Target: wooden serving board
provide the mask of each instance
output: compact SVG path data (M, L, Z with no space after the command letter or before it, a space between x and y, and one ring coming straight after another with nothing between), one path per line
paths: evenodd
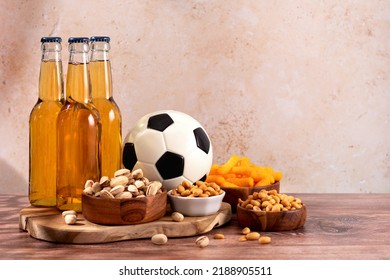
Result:
M60 211L53 208L39 208L31 206L20 210L19 228L24 231L27 231L31 237L42 240L59 243L89 244L100 243L104 243L127 240L147 238L151 238L154 234L161 233L165 234L168 238L192 236L203 234L208 232L217 227L221 226L230 221L231 217L231 208L230 204L223 202L219 211L215 214L201 217L185 217L184 221L180 222L174 222L171 218L170 211L161 219L148 223L133 225L122 225L118 226L100 225L92 223L79 214L77 223L73 225L66 225Z

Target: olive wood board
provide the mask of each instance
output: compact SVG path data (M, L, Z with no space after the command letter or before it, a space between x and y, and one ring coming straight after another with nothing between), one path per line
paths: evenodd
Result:
M30 236L40 240L58 243L89 244L103 243L146 238L151 238L154 234L161 233L165 234L169 238L194 236L206 233L210 231L214 228L219 227L230 221L232 212L230 204L223 202L221 207L217 213L211 215L199 217L187 217L181 222L177 222L173 221L170 215L172 210L167 209L166 215L162 218L158 220L146 223L133 225L120 225L116 226L108 225L101 225L90 222L83 217L82 214L78 214L77 224L66 225L60 211L54 208L40 208L32 206L20 210L19 227L22 231L27 231Z

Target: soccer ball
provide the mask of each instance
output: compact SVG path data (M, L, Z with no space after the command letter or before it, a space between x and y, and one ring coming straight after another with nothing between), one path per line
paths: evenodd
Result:
M209 137L205 130L198 121L186 114L178 111L170 110L163 110L148 114L139 119L124 139L122 161L125 168L132 170L140 168L148 179L160 181L167 190L175 188L184 181L188 181L192 184L198 180L205 181L211 167L213 158L213 148Z

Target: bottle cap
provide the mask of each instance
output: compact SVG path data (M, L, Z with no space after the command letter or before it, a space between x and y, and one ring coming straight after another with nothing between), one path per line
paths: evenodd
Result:
M110 41L110 37L106 36L92 36L90 39L91 42L104 42L109 43Z
M74 43L89 43L89 38L85 37L70 37L68 40L68 42L69 44Z
M60 37L42 37L41 39L41 43L55 42L60 43L62 42L62 38Z

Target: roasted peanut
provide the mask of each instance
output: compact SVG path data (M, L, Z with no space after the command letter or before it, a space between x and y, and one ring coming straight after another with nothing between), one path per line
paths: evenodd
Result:
M214 236L214 239L224 239L225 238L224 234L218 233L217 232Z
M261 236L258 240L260 244L267 244L271 242L271 237L267 236Z
M247 241L247 240L246 236L240 236L239 241L242 242Z
M258 240L260 237L260 233L256 232L251 232L247 234L246 235L246 239L252 241L254 240Z
M179 185L176 190L179 194L183 193L185 191L185 187L183 185Z
M280 210L284 207L279 207L282 205L280 204L275 204L274 206L273 204L271 211L273 212L277 212L282 211Z
M260 206L261 204L261 202L257 200L253 199L250 201L250 205L251 204L254 206Z
M182 183L182 186L185 188L191 188L191 184L189 182L184 180Z
M242 234L246 235L247 234L251 232L251 231L249 227L246 227L242 230Z
M202 190L198 188L195 188L191 191L194 196L197 197L203 194L203 191Z
M183 191L180 195L184 197L186 197L190 195L191 195L191 191L187 189L188 190Z
M254 206L252 204L248 204L244 207L247 209L253 209Z

